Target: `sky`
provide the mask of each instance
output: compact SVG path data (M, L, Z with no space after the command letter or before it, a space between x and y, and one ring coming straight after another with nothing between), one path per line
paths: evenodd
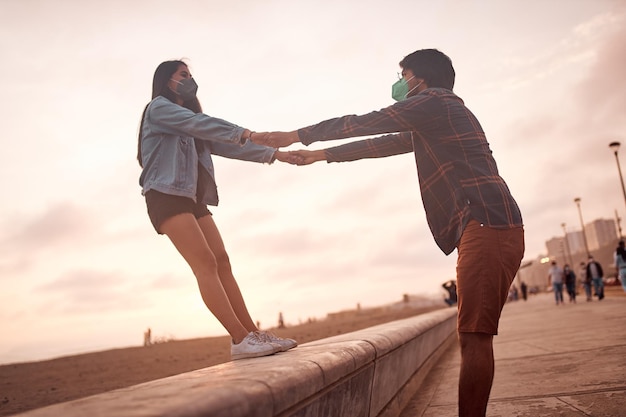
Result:
M3 133L0 137L0 179L3 192L0 211L0 363L30 361L102 349L140 345L147 326L155 337L183 339L227 334L202 303L193 273L165 236L157 236L149 222L138 182L140 169L135 159L139 118L150 97L153 72L161 61L185 58L199 86L198 96L206 113L256 131L296 129L344 114L362 114L392 105L391 86L397 79L398 61L419 48L437 48L451 57L457 74L454 90L481 121L499 168L521 208L526 228L526 260L545 254L545 241L569 231L580 230L579 214L573 199L580 196L584 222L626 214L615 158L607 145L614 140L626 143L626 3L617 0L485 1L363 0L163 1L0 0L0 84L7 100L0 103ZM409 154L381 159L298 167L280 163L265 165L214 157L221 205L211 208L229 253L233 269L253 317L264 327L276 326L279 311L290 324L346 309L377 306L401 300L404 293L442 296L441 284L455 275L456 252L446 257L435 244L428 228L420 196L414 157ZM344 140L310 145L314 149L348 142Z

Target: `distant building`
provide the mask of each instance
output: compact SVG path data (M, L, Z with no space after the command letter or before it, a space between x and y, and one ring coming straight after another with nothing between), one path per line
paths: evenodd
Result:
M577 231L566 231L565 236L553 237L545 243L547 251L547 256L540 255L531 260L525 260L520 267L515 280L515 285L521 285L522 281L528 286L529 290L550 291L551 287L547 288L547 277L551 261L556 261L561 267L566 263L570 263L574 270L578 271L580 262L586 262L588 253L585 247L585 240L581 229ZM617 272L614 265L613 256L619 237L615 220L598 219L584 226L590 253L603 267L606 277L615 276Z
M608 244L612 244L618 237L616 225L613 219L608 220L606 219L598 219L584 226L586 231L589 246L589 250L596 250Z
M594 251L607 245L612 245L618 237L616 224L614 220L598 219L585 225L585 232L589 251ZM553 237L545 243L548 252L548 256L552 258L561 257L566 257L569 249L569 254L586 253L585 238L581 230L576 231L566 232L565 237Z
M567 243L564 237L554 237L545 242L547 253L550 258L555 258L560 257L564 258L568 257L568 251L571 256L571 254L582 253L586 252L584 238L582 231L576 231L572 232L567 232L565 236L567 239Z
M566 236L567 236L568 241L571 253L586 253L584 237L582 231L575 231L573 232L568 232Z
M561 256L564 252L564 243L565 239L562 237L554 237L549 240L545 242L546 247L547 251L549 257L553 258L557 256Z

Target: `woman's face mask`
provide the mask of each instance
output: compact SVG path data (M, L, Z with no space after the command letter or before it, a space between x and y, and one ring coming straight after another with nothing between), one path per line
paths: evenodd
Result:
M402 78L396 82L392 85L392 98L397 101L401 101L407 98L407 95L412 91L419 87L423 81L417 84L414 88L409 90L408 81L416 77L413 76L407 80Z
M193 78L184 78L179 81L172 79L177 85L175 92L184 100L182 101L187 101L193 99L196 95L198 88L197 84Z

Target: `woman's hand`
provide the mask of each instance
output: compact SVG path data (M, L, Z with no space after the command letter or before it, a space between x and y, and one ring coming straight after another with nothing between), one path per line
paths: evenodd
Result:
M324 150L306 150L302 149L302 150L289 151L290 156L296 160L298 165L308 165L320 161L326 161L326 155Z
M326 160L325 150L311 150L281 151L277 150L274 155L277 160L295 165L308 165L318 161Z
M275 159L282 162L288 163L294 165L298 165L302 164L302 159L299 157L293 155L289 152L282 151L278 150L276 150L274 154Z

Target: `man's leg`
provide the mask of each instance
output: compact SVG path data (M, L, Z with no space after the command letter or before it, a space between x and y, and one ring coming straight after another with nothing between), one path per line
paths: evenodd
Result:
M459 340L461 348L461 366L459 382L459 416L485 416L488 401L494 375L493 336L497 334L500 315L507 298L511 284L519 267L524 251L523 228L498 230L485 227L472 220L467 225L458 245L457 278L458 300L459 305L458 324Z
M459 337L461 349L461 364L459 384L459 417L481 416L485 415L494 376L493 335L482 333L472 333L460 332Z
M603 278L598 278L599 285L598 283L599 289L599 298L601 301L604 297L604 287Z
M594 296L599 296L599 282L597 278L592 278L592 282L594 291Z

